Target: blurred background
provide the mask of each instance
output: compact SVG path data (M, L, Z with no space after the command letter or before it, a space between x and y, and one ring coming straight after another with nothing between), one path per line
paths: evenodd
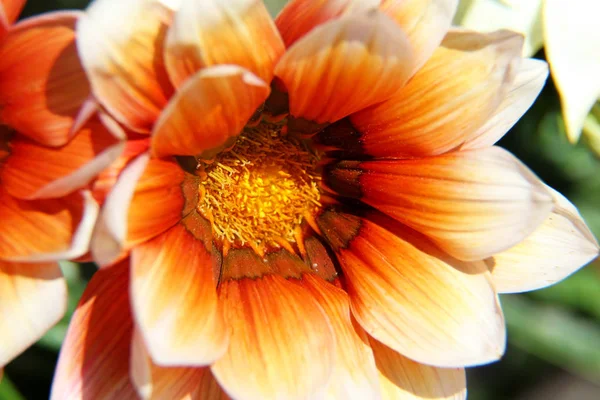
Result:
M508 349L501 362L468 370L469 400L548 400L561 399L585 400L600 399L600 263L596 261L561 283L546 289L519 295L503 295L501 299L508 328ZM561 192L577 206L596 236L600 238L600 152L591 135L585 135L575 146L567 140L558 94L551 77L536 103L499 144L512 152L531 168L547 183ZM65 334L69 318L90 277L96 268L92 265L79 265L64 262L63 269L69 283L69 314L34 346L7 366L4 378L0 385L0 400L43 399L48 397L52 377L60 346ZM29 0L21 18L56 9L82 9L88 4L88 0ZM286 0L267 0L270 9L275 15ZM535 53L536 58L545 59L544 48Z

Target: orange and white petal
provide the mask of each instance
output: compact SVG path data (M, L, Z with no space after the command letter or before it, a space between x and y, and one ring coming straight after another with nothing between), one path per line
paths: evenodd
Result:
M62 198L28 201L17 199L9 195L5 190L0 188L0 238L0 258L6 260L27 262L48 261L77 258L88 251L91 235L99 212L97 204L88 191L78 192Z
M553 208L552 196L542 182L514 156L497 146L489 148L450 153L434 157L399 160L384 160L361 162L340 162L330 168L326 181L330 188L343 195L357 198L431 238L440 247L454 257L464 260L481 260L514 246L534 231L545 219Z
M101 171L107 167L119 157L125 145L125 141L121 140L105 127L97 117L88 122L76 136L65 145L59 148L42 146L28 138L16 136L10 143L10 154L6 159L0 172L3 185L10 194L18 198L31 199L60 197L86 185Z
M600 247L598 243L573 204L556 191L552 191L555 203L551 213L537 230L520 243L506 251L495 255L486 261L492 273L492 278L497 291L501 293L510 293L534 290L551 285L565 278L600 255Z
M202 374L201 378L197 381L198 387L195 393L195 398L199 399L222 400L232 400L223 390L208 367L200 368Z
M289 96L289 108L292 116L320 124L334 122L364 108L388 99L410 78L414 65L414 56L412 47L406 35L389 17L378 11L371 11L367 13L353 13L317 27L296 42L283 56L276 67L275 74L284 84Z
M154 362L162 366L205 366L217 360L226 350L230 334L224 323L222 312L218 304L216 287L219 270L220 257L213 246L210 222L193 213L172 228L151 240L135 247L131 252L132 274L132 304L136 320L149 352Z
M149 354L140 332L136 329L134 332L131 347L130 374L132 383L141 399L146 400L165 399L176 400L193 399L198 387L198 381L203 378L204 372L202 368L177 367L163 367L155 364Z
M350 304L348 296L344 291L316 276L311 274L305 274L302 280L302 286L308 289L327 314L334 332L335 344L335 363L332 375L327 388L327 398L334 399L380 399L381 395L378 380L378 374L373 353L369 344L368 337L362 328L352 320L350 312Z
M90 5L77 24L77 45L83 66L90 81L93 94L106 109L120 122L134 130L145 132L149 131L173 92L173 88L168 78L162 59L166 32L171 22L173 11L157 0L97 0Z
M379 213L373 212L362 218L351 215L335 209L327 209L318 218L319 227L336 253L345 277L353 315L367 333L396 351L418 362L443 367L457 367L482 364L497 360L504 351L506 336L502 312L487 269L483 262L464 262L454 259L438 249L424 236Z
M266 398L304 399L321 392L330 378L334 361L335 344L329 322L322 309L307 290L287 280L277 273L256 278L247 278L224 280L219 287L219 296L224 312L226 323L231 329L231 337L228 351L211 366L212 373L228 395L239 400ZM228 269L226 256L224 269Z
M405 87L388 100L351 116L351 121L361 134L360 139L365 152L376 157L415 157L440 154L452 150L464 143L480 126L484 124L497 108L508 91L520 56L523 38L519 35L505 30L491 34L461 32L450 35Z
M531 106L541 91L544 86L548 76L548 64L542 60L531 59L522 60L514 80L511 85L509 91L504 98L493 114L461 147L461 149L470 149L488 147L493 145L502 138Z
M75 132L74 128L82 106L90 94L89 84L79 59L75 43L75 23L83 14L79 12L55 12L25 20L17 24L4 39L0 48L0 87L0 121L43 145L60 146L65 144Z
M250 118L269 95L270 89L266 83L244 68L232 65L220 65L203 69L188 80L173 97L158 120L152 134L151 149L153 156L160 157L171 155L199 155L203 152L223 145L240 133Z
M287 49L289 47L317 26L352 12L363 13L371 9L377 8L380 4L380 0L323 0L319 1L307 0L291 0L285 6L274 20Z
M57 263L43 263L25 264L0 261L0 291L2 295L0 299L0 340L0 367L4 366L24 350L35 342L65 314L67 303L67 288L60 269Z
M266 82L270 82L273 77L275 65L285 50L282 40L262 0L236 0L224 2L217 0L182 0L168 33L165 48L165 61L171 81L178 87L202 68L223 64L237 65L245 68Z
M380 5L380 9L394 19L403 29L408 35L414 49L416 49L416 63L415 68L420 67L429 58L440 43L450 28L453 18L458 6L458 0L383 0Z
M196 206L198 194L198 178L184 172L175 161L170 160L150 159L147 153L139 156L124 169L105 202L95 230L91 248L94 259L100 266L111 265L123 250L129 249L136 244L144 242L167 230L178 222Z
M379 373L379 381L383 394L383 400L422 400L426 399L447 400L465 400L467 396L465 370L461 368L440 368L421 364L409 359L374 339L370 337L370 343L373 349Z
M121 263L109 269L97 271L89 283L72 317L60 354L54 377L51 395L51 400L74 399L137 399L136 393L130 382L129 373L130 350L133 331L134 327L129 304L128 286L129 282L129 269L127 263Z

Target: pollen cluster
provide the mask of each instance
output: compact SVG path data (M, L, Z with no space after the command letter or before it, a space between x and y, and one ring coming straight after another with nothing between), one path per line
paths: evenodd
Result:
M264 122L255 127L245 129L232 148L219 154L213 162L199 164L204 171L200 187L198 210L211 221L215 238L231 243L250 246L262 254L268 245L286 246L296 241L304 218L314 213L320 206L320 175L317 170L318 156L301 139L284 133L282 126Z

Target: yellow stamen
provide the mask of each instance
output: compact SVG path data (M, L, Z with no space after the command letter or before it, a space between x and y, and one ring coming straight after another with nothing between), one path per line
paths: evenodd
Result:
M211 163L199 163L206 177L201 183L198 210L211 221L216 238L227 242L247 245L262 254L269 245L292 248L289 244L298 241L298 230L306 215L312 215L320 206L320 174L316 171L319 158L302 140L291 135L282 135L280 125L264 122L255 127L247 127L239 137L234 147L230 150L222 153Z

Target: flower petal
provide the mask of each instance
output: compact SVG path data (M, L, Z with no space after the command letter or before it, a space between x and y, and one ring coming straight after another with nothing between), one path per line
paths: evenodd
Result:
M371 343L379 371L380 383L384 394L383 398L391 400L420 400L424 399L455 400L465 400L467 396L465 370L461 368L439 368L421 364L407 358L374 339L370 338Z
M294 261L278 253L267 255L266 262L252 251L230 250L224 260L221 282L218 290L227 325L232 328L229 347L225 355L214 363L211 369L217 380L230 396L239 400L262 398L306 398L324 389L331 375L334 359L334 341L328 318L308 290L282 277L283 271L292 273L291 279L307 267L298 259Z
M220 310L218 306L216 289L219 270L220 256L213 244L210 223L193 212L180 223L153 239L134 248L131 253L132 271L132 303L137 322L153 360L158 364L164 366L200 366L212 363L224 353L227 347L229 336Z
M55 146L64 145L75 132L74 128L81 108L90 93L88 82L79 60L75 43L75 24L82 12L55 12L43 16L31 18L17 24L4 39L0 48L0 87L0 118L4 124L11 126L22 134L44 145Z
M404 87L388 100L351 116L351 121L361 134L360 141L365 152L376 157L415 157L440 154L456 148L488 120L504 97L514 76L514 70L521 53L522 37L508 31L501 31L493 34L457 33L448 36L427 62Z
M501 309L484 262L468 263L453 259L438 249L423 236L378 213L371 213L362 218L333 209L327 209L318 218L319 227L336 253L345 276L353 314L364 329L372 336L396 351L418 362L443 367L475 365L497 360L505 350L505 329Z
M186 173L172 160L149 159L147 154L140 155L126 167L106 199L94 235L91 248L94 259L100 266L111 265L121 252L136 244L144 242L167 230L178 222L196 206L198 193L198 178Z
M358 198L403 223L427 235L452 256L464 260L481 260L514 246L535 230L545 219L552 208L552 197L542 182L510 153L498 147L450 153L435 157L399 160L385 160L362 162L341 162L330 167L326 182L334 190L343 195Z
M367 13L351 14L317 27L295 43L285 54L277 65L275 73L281 79L289 93L290 112L293 117L300 118L321 124L334 122L352 113L389 98L409 79L414 66L413 51L405 33L388 17L376 10Z
M67 288L58 264L54 263L42 264L23 264L0 261L0 292L2 296L0 303L0 344L0 367L5 365L37 340L65 314L67 303Z
M554 190L553 195L555 202L553 211L546 219L543 224L522 242L506 251L495 255L490 259L486 261L492 273L492 277L496 288L500 293L510 293L527 291L542 288L558 282L596 258L600 253L600 246L574 206L565 198Z
M531 106L544 86L548 75L548 65L543 60L529 59L523 59L521 64L507 94L491 116L461 147L461 149L469 149L489 147L496 143L521 117Z
M27 199L58 197L64 196L77 189L86 185L102 170L110 165L120 155L126 143L113 135L97 117L87 123L70 142L59 148L53 148L42 146L27 138L15 137L10 143L10 155L6 160L1 171L2 183L10 194L16 197Z
M230 138L238 135L259 106L266 100L270 90L268 85L244 68L231 65L221 65L203 69L191 78L181 87L165 109L157 122L152 135L151 149L154 156L161 157L172 155L199 155L204 151L224 145Z
M275 22L284 42L286 47L289 47L313 29L318 26L329 21L352 12L363 12L379 7L380 0L322 0L318 1L308 0L291 0L286 4L277 17Z
M547 57L555 83L560 94L567 135L571 142L576 142L581 134L585 118L600 95L600 80L597 75L600 68L600 55L597 50L600 46L600 32L597 28L596 13L593 6L586 0L579 0L567 2L559 0L547 0L543 8L543 15L545 46Z
M335 344L336 351L334 369L328 387L328 396L332 399L354 399L358 400L369 399L377 399L381 398L380 390L378 382L378 374L373 355L367 335L361 327L353 324L350 312L350 304L347 294L333 285L311 274L305 274L301 285L307 288L327 314L334 332Z
M0 18L8 25L13 24L18 18L24 6L25 6L26 0L0 0Z
M458 0L382 0L380 9L394 19L403 29L408 35L411 43L416 51L416 61L415 68L420 67L431 55L438 46L450 28L452 21L458 5Z
M172 17L172 11L157 0L97 0L90 5L77 24L77 45L83 66L91 83L93 93L104 107L120 122L137 131L149 131L173 92L162 61L163 45L168 27Z
M216 380L213 375L209 367L205 367L200 369L202 372L202 377L197 381L198 386L195 399L220 400L231 400L231 398L225 393Z
M87 252L91 235L98 213L98 206L89 192L77 193L62 198L31 201L20 200L12 197L0 187L0 238L0 257L6 260L31 262L38 261L52 261L76 258Z
M109 269L97 271L89 283L72 317L66 337L62 346L55 374L51 395L51 400L74 399L135 399L136 395L129 379L129 367L130 347L133 330L133 323L129 306L128 285L129 269L127 263L121 263Z
M204 67L222 64L232 64L246 68L266 82L271 82L276 62L284 52L284 47L280 36L263 2L259 0L237 0L225 2L217 0L206 0L199 2L195 0L184 0L175 15L173 23L168 32L165 53L165 62L172 82L178 87L188 78Z
M197 389L198 381L203 378L204 372L202 368L170 367L162 367L155 364L152 360L147 350L139 330L135 330L133 336L131 351L130 372L132 383L141 399L145 400L156 399L167 399L176 400L191 399L196 398L192 395Z

